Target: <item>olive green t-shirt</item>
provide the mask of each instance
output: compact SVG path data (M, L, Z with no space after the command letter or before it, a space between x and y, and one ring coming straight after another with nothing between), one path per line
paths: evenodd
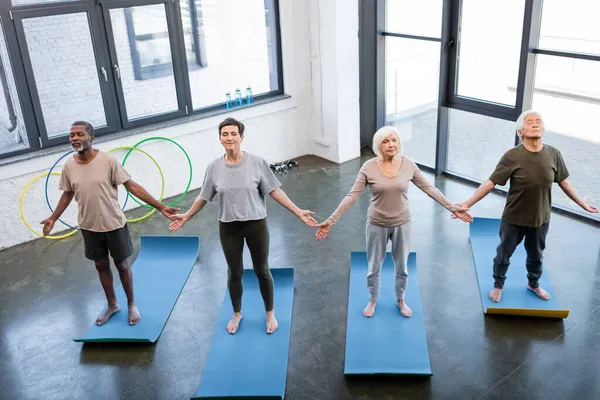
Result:
M559 150L551 146L545 144L540 152L530 152L521 144L505 152L489 179L496 185L505 185L510 179L510 185L506 203L502 217L503 221L510 224L535 228L549 222L551 213L551 198L552 186L554 182L559 183L568 177L569 173Z

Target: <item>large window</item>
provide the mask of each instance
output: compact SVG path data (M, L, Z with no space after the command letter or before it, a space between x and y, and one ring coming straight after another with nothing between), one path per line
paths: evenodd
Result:
M441 28L442 0L429 0L415 3L398 0L386 0L385 75L385 107L386 125L394 125L400 134L405 154L412 159L424 165L432 167L435 165L435 157L436 129L438 110Z
M406 0L378 0L373 3L377 35L376 76L385 75L384 85L379 80L373 97L377 103L377 128L384 124L391 124L397 127L405 144L405 152L424 167L433 167L436 173L465 178L477 184L488 179L503 154L519 142L516 130L516 120L523 111L533 109L542 113L546 128L544 142L560 150L570 172L570 180L582 198L587 198L592 205L600 202L600 188L596 172L600 167L600 136L596 128L600 123L600 31L597 27L600 16L600 2L596 0L575 0L571 2L548 0L484 1L472 0L410 2ZM557 185L553 186L553 206L580 214L600 222L599 216L583 212ZM385 10L385 18L381 18L380 7Z
M498 1L462 0L461 2L458 38L458 46L456 86L456 95L479 100L511 106L516 106L516 96L515 89L517 84L520 60L520 47L522 35L523 17L523 12L525 8L525 0Z
M449 138L448 145L448 161L447 170L462 176L466 176L481 181L488 179L503 154L515 144L515 122L491 117L484 115L467 112L460 110L450 109L448 134Z
M545 1L543 5L539 41L536 59L532 106L542 114L545 124L545 142L559 149L563 156L570 173L570 180L581 197L586 198L593 204L597 204L600 199L600 187L596 171L600 168L600 134L596 128L600 123L600 34L596 22L600 16L600 3L593 0L576 0L567 5L561 2ZM580 210L578 206L573 202L556 186L553 191L553 202L569 209Z
M100 1L40 0L12 0L12 5L0 4L0 13L3 30L0 41L0 157L66 143L70 124L75 120L89 120L95 127L99 136L195 113L206 113L227 106L246 106L263 98L283 93L277 0L230 0L226 1L202 0L104 0ZM27 105L22 106L18 95L25 92Z

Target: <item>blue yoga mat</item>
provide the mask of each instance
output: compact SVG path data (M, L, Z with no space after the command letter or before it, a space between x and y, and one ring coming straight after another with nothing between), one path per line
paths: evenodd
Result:
M84 337L72 339L77 342L154 342L158 339L183 288L198 256L199 250L199 236L141 236L141 249L132 267L136 303L141 315L141 321L136 325L130 326L128 322L127 300L117 274L115 281L117 299L122 309L101 326L93 325Z
M394 263L388 252L382 266L380 297L377 302L374 317L366 318L362 313L369 299L369 293L366 285L368 267L366 253L352 251L347 324L345 362L344 375L432 375L430 364L416 264L416 253L410 253L408 259L408 282L405 300L413 312L410 318L403 317L397 304L394 287Z
M474 218L474 222L470 224L470 240L474 258L483 309L485 314L497 314L561 318L565 318L570 314L568 310L561 309L555 297L555 293L549 282L547 271L543 271L539 284L551 295L551 299L546 301L541 299L531 291L527 289L526 253L523 242L518 246L511 258L511 263L509 267L500 302L496 303L489 299L489 294L494 285L493 272L493 260L496 254L496 249L500 241L499 232L501 220L489 218Z
M242 319L237 332L232 335L227 332L226 326L232 315L232 309L228 290L225 296L198 391L193 399L251 398L256 399L283 399L285 392L294 287L294 270L290 268L271 269L274 281L274 311L280 328L271 334L267 334L264 304L259 290L258 281L252 268L244 270L243 280Z

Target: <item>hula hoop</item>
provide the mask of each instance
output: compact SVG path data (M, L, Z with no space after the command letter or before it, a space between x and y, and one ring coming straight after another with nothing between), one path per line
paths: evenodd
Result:
M45 236L34 230L30 225L26 219L24 215L23 208L23 200L26 193L28 189L35 181L48 175L48 176L51 174L43 173L30 180L27 184L23 190L20 198L19 207L20 215L23 221L29 230L35 234L41 237L48 239L62 239L71 236L79 230L75 229L67 234L56 236ZM60 172L53 172L52 175L60 175Z
M187 186L182 194L176 199L171 203L167 204L167 206L173 206L177 204L187 193L191 185L192 179L192 165L191 160L188 154L185 150L180 144L173 140L165 137L156 136L144 139L135 144L132 148L126 155L122 163L123 167L126 161L130 154L132 150L141 144L148 141L153 140L163 140L168 141L174 144L180 148L183 152L188 161L189 169L189 178ZM143 203L137 200L134 196L128 192L127 198L131 197L136 203L146 208L152 208L152 206Z
M158 200L159 202L163 200L162 199L164 194L164 178L163 173L159 165L156 160L145 151L135 147L129 146L120 146L110 150L109 153L119 150L126 149L135 150L140 152L146 155L153 161L157 168L160 174L161 178L162 187L160 196ZM157 210L153 206L151 211L141 217L135 219L127 220L127 222L138 222L143 220L147 218L153 214Z
M73 151L69 151L61 156L53 165L47 175L45 183L45 194L46 202L52 214L54 211L49 201L48 190L49 179L50 175L54 175L53 171L57 164L64 158L69 155L73 153ZM79 228L78 227L74 227L66 223L59 218L57 220L69 228L79 230Z

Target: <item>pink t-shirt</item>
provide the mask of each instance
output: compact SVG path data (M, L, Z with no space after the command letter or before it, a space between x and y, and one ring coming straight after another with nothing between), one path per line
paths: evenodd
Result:
M363 164L352 188L334 212L328 219L330 225L335 224L339 219L357 200L365 188L369 186L372 194L368 211L368 222L374 225L386 227L398 226L411 221L408 196L409 180L430 197L452 212L454 208L453 204L436 188L428 181L415 163L406 157L402 156L402 164L396 176L391 178L386 176L379 168L376 162L376 158L370 159Z

